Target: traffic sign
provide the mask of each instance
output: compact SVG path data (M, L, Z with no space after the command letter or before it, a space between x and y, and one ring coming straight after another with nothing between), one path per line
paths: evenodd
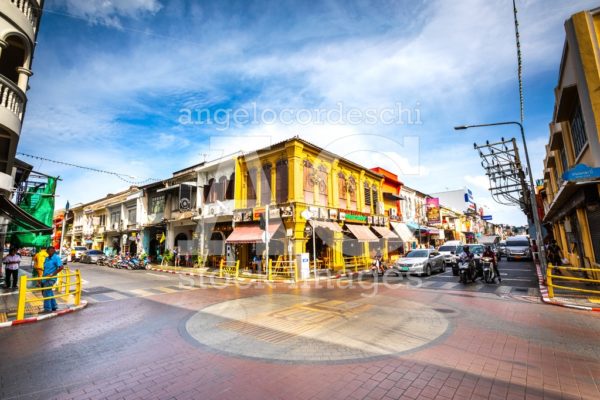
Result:
M487 221L488 221L492 220L492 216L490 215L483 215L482 218L482 220Z

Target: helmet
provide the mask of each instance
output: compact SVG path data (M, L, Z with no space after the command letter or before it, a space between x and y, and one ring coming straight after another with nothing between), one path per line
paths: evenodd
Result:
M466 251L470 250L469 249L469 247L465 245L464 247L463 245L463 250Z
M488 244L485 248L486 251L491 251L491 246L489 245Z

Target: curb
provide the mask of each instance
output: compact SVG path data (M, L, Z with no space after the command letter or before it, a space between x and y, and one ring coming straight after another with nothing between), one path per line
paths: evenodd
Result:
M214 274L204 274L192 273L183 271L179 271L167 270L153 267L149 269L152 271L159 272L182 275L190 276L203 277L210 277L218 279L222 279L227 281L248 282L260 282L283 283L287 283L310 282L323 280L327 279L318 279L316 280L313 278L306 280L295 281L293 280L270 280L266 279L246 278L220 277ZM352 277L360 275L360 271L359 273L351 272L353 273L339 274L334 275L336 276L332 276L328 279L340 279L346 277Z
M600 312L600 307L594 307L584 306L562 302L550 299L548 293L548 289L545 283L545 280L541 272L540 265L537 263L535 263L541 297L543 302L547 304L568 308L580 310L589 311Z
M87 306L89 302L82 300L80 305L71 307L55 312L34 317L27 318L22 320L15 321L11 321L0 323L0 329L12 326L33 323L44 320L60 316L81 310Z

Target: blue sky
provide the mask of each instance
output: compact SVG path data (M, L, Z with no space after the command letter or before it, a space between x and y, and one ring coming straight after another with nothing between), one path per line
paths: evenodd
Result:
M519 209L498 205L490 198L483 170L472 143L518 135L517 129L494 128L454 132L454 125L519 119L519 110L514 33L511 0L407 1L284 1L86 0L48 0L45 7L30 82L29 103L18 151L131 175L137 180L168 177L172 172L203 160L240 150L249 150L296 135L369 167L382 166L398 173L405 184L427 193L470 186L478 203L486 206L496 222L523 224L525 220ZM596 6L594 1L518 0L524 63L525 123L535 177L541 177L542 163L554 101L553 93L564 40L564 20L574 12ZM24 158L40 171L61 176L58 205L89 201L127 187L127 183L110 176L68 168ZM357 113L358 118L320 120L305 118L311 111ZM225 125L237 110L277 117ZM366 119L367 110L393 118Z

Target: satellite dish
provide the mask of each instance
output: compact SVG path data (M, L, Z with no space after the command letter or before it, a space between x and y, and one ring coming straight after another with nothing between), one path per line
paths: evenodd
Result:
M312 213L307 209L303 211L302 211L301 215L304 219L308 221L312 219Z

